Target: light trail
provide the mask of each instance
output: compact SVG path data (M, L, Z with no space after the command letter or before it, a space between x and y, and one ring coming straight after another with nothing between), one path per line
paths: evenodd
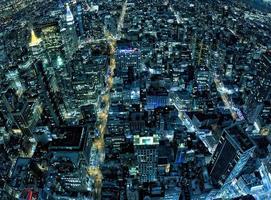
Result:
M240 120L240 121L244 120L244 117L240 109L236 107L232 101L230 99L228 95L224 92L222 92L223 90L223 88L225 88L223 83L219 78L219 76L215 74L215 78L214 80L216 87L217 91L218 91L225 106L225 108L230 110L231 115L234 120Z
M181 121L182 121L183 125L187 128L188 132L197 132L198 130L198 128L194 126L193 122L192 121L189 116L188 116L180 105L182 105L179 102L180 100L178 96L174 93L172 93L171 96L171 104L175 106L175 107L178 111L178 116Z
M95 156L91 156L91 163L95 163L87 169L89 175L94 178L95 182L94 187L95 195L95 199L101 200L102 181L103 177L100 169L100 165L104 162L105 155L104 152L104 136L106 132L106 127L107 123L110 104L110 90L112 89L114 82L114 71L116 67L115 55L116 47L116 37L113 37L111 33L107 32L104 27L104 32L105 38L98 40L91 40L85 41L81 45L83 46L89 43L94 43L102 41L107 41L109 46L109 53L110 59L106 77L106 85L105 89L102 93L98 99L99 100L98 105L97 114L97 118L96 129L98 130L99 136L94 140L91 148L91 152L95 153ZM126 0L123 5L121 13L120 19L117 26L118 30L117 36L121 33L127 8L127 0ZM101 108L101 101L106 105Z
M122 27L123 29L124 20L127 9L127 0L125 0L124 4L123 5L119 21L117 28L118 33L121 33Z

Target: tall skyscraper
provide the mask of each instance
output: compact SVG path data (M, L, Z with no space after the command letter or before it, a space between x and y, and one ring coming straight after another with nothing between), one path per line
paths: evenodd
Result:
M63 27L61 30L64 47L64 49L67 59L71 59L72 56L76 51L78 47L78 39L76 31L76 27L74 21L74 17L71 10L68 3L67 5L66 3L65 23L64 21Z
M41 55L42 51L43 51L42 46L42 40L36 36L36 35L33 29L31 31L31 39L29 44L30 50L31 48L32 53L34 56L38 56Z
M82 4L80 3L78 3L76 9L77 7L77 18L78 24L80 35L83 35L84 33L83 23L83 19L82 15L83 13Z
M43 64L41 61L37 61L34 65L35 65L35 70L37 74L37 76L39 87L39 92L41 100L44 106L44 110L46 117L50 122L51 125L60 125L62 121L62 117L59 110L59 103L60 99L57 94L59 94L55 91L54 91L52 86L51 85L52 82L49 74L46 74L45 70L43 68Z
M137 157L137 161L139 169L139 180L141 183L148 182L152 182L157 180L157 169L158 153L157 149L159 144L159 135L147 136L142 137L138 135L134 135L134 140L135 152Z
M239 174L253 153L256 147L253 142L249 137L242 129L239 125L234 125L225 129L224 129L218 145L212 157L211 161L209 165L209 172L213 182L218 185L222 186L223 191L228 185L232 184L232 182ZM222 195L222 190L221 193Z

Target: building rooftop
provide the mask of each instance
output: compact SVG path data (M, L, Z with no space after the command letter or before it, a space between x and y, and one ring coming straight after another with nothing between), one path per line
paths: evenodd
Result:
M158 145L159 143L159 137L158 135L148 136L144 136L140 137L139 135L135 135L134 138L134 145L138 146L143 145Z
M52 141L52 142L49 148L51 150L57 151L58 150L77 151L82 150L84 142L84 138L86 137L86 131L83 127L77 126L70 126L66 127L61 127L56 130L57 136L58 134L58 139Z
M241 151L245 151L251 148L255 147L255 145L251 138L248 136L240 126L241 125L234 125L229 127L224 130L225 131L227 135L229 135L235 146L239 148Z

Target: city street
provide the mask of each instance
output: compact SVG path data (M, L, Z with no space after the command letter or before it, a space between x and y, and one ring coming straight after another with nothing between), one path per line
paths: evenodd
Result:
M99 135L94 141L91 148L95 150L90 151L98 154L90 158L99 159L90 162L96 165L90 166L88 170L89 175L95 179L95 199L101 200L102 176L101 172L100 167L103 163L105 157L104 152L105 154L104 147L104 136L107 130L106 125L107 127L107 121L110 104L110 90L112 89L114 81L114 72L116 65L115 57L116 45L116 37L120 34L122 29L127 8L127 0L123 4L123 5L119 21L117 27L117 36L112 36L112 34L108 33L106 29L104 29L105 40L109 43L110 59L109 61L108 72L106 76L106 86L104 90L98 99L97 112L97 119L96 128L98 131ZM102 103L105 105L101 108Z

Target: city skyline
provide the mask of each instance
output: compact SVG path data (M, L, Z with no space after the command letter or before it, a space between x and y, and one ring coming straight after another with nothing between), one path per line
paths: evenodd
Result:
M1 0L0 5L0 150L1 157L0 172L0 200L192 200L247 199L256 200L271 199L271 14L269 1L263 0L239 1L225 0L120 0Z

